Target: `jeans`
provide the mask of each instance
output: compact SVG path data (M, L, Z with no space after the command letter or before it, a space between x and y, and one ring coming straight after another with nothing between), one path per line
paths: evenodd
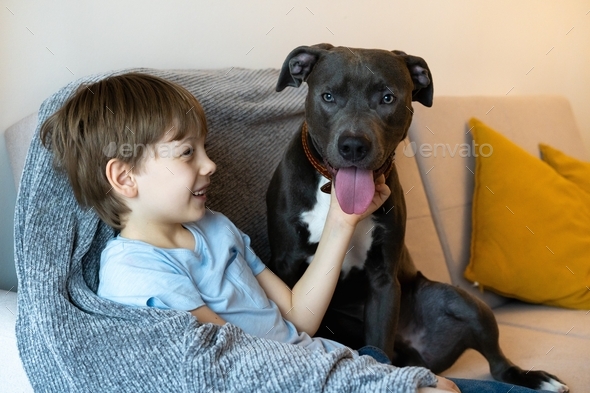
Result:
M372 357L373 358L378 362L383 364L387 364L391 365L391 362L387 355L379 348L372 346L368 345L363 347L357 350L357 351L359 355L367 355Z
M484 381L467 379L449 378L458 386L462 393L538 393L549 392L544 390L540 391L527 388L515 385L503 383L496 381Z
M496 381L463 379L453 378L447 378L454 382L459 388L462 393L542 393L544 392L551 393L547 391L538 391L523 387ZM379 348L371 346L365 346L357 350L360 355L367 355L372 357L377 361L384 364L391 364L391 362L385 353Z

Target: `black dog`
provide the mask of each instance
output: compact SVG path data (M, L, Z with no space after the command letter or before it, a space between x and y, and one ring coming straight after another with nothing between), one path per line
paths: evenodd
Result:
M404 196L393 161L394 150L407 134L412 118L412 100L431 107L433 98L433 84L429 68L423 59L397 51L357 49L321 44L309 47L298 47L290 53L283 64L276 89L281 92L286 86L299 87L303 81L308 83L309 90L305 106L305 122L291 142L271 181L267 194L268 226L272 257L269 267L290 286L294 285L304 272L317 247L329 204L329 188L329 179L333 179L336 194L343 210L350 213L365 211L374 193L374 179L384 173L392 193L381 209L358 225L346 256L334 296L317 335L341 342L353 348L371 344L384 350L396 366L415 365L424 366L438 373L450 367L467 348L475 348L487 358L492 375L498 380L537 389L565 392L569 389L554 376L542 371L524 371L506 359L498 345L498 328L492 311L482 302L456 287L428 280L416 269L404 244L406 216Z

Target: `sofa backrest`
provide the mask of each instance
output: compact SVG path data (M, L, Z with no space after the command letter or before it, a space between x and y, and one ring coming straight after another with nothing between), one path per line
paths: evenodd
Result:
M407 137L397 148L395 156L396 167L405 196L407 211L407 218L405 243L416 266L427 278L441 282L452 283L441 245L432 216L428 200L415 157L406 154L409 141ZM418 104L413 107L421 106Z
M414 119L409 134L410 139L414 144L415 156L449 272L453 283L484 299L492 307L505 302L505 298L487 292L482 294L462 276L470 256L471 216L471 205L474 183L475 157L471 154L464 158L459 155L462 144L471 145L473 140L467 125L470 117L476 117L496 130L533 155L539 157L538 143L546 143L580 160L588 160L588 153L585 149L569 103L564 97L555 96L473 97L435 97L433 108L426 108L416 105ZM425 147L424 154L420 154L421 146Z
M507 299L489 292L482 293L463 277L463 272L468 262L471 230L471 204L473 184L474 157L450 156L455 145L470 144L472 140L467 128L467 122L472 117L478 117L533 154L538 155L538 142L545 142L577 158L588 160L588 154L584 148L570 105L565 98L553 96L536 96L531 97L435 97L433 108L426 108L419 104L414 105L414 118L408 138L398 147L395 162L406 197L407 215L406 244L417 267L430 279L459 286L484 300L492 307L505 303ZM38 120L35 112L9 128L5 134L12 169L17 189L29 143ZM433 147L437 144L449 145L444 157L440 149L432 153L430 157L420 154L419 147L425 145Z
M415 159L409 156L404 155L403 151L409 142L405 140L399 147L396 153L396 164L402 186L406 195L406 203L408 211L407 219L406 244L413 258L416 265L428 278L442 282L451 283L450 277L434 223L432 219L428 202ZM37 124L37 113L33 113L6 130L5 136L15 183L17 190L21 176L28 148ZM267 190L261 190L262 196ZM259 252L264 256L268 252Z

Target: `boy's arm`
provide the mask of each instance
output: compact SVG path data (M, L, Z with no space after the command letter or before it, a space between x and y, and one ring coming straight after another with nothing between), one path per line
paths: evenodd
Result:
M377 182L373 202L368 210L362 215L350 215L343 213L332 190L330 210L315 254L312 261L301 278L291 291L282 280L267 269L255 276L269 298L277 304L284 318L292 322L300 332L305 332L312 336L316 333L324 316L333 295L337 283L344 258L357 223L370 215L383 204L390 194L390 189L384 184L384 178Z
M293 323L299 332L306 332L312 337L318 329L333 295L347 248L355 227L347 227L331 219L329 215L322 233L315 256L303 275L292 290L277 276L267 268L256 277L269 299L273 300L279 308L283 317Z
M211 310L208 306L205 305L191 311L189 312L201 323L211 323L219 325L224 325L226 322L221 317Z

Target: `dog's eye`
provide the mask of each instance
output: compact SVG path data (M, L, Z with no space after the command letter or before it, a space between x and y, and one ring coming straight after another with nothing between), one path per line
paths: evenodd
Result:
M334 102L334 98L332 94L328 93L324 93L323 95L322 93L322 97L325 102Z
M395 100L395 98L393 94L386 94L382 99L382 103L385 104L392 104Z

